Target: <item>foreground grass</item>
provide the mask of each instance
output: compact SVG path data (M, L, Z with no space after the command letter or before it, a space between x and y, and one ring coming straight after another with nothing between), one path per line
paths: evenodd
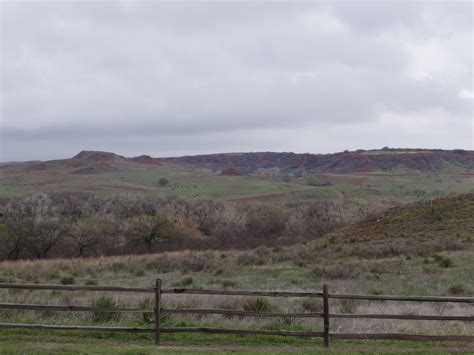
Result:
M387 354L410 353L439 354L452 351L469 352L474 351L474 344L462 343L436 342L353 341L332 341L329 349L323 348L322 340L261 336L216 335L198 334L180 334L176 335L162 334L162 344L159 348L153 344L154 340L151 335L137 335L69 332L55 331L4 330L0 332L0 354L36 353L101 354L189 354L210 353L225 354L229 353L248 354L264 353L281 354L291 353L302 354L315 354L319 353L338 354Z

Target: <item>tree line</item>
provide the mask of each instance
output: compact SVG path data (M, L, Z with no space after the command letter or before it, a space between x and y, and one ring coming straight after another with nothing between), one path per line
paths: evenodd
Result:
M273 246L307 241L321 236L333 230L341 224L334 204L329 200L322 200L274 205L258 203L237 203L214 200L170 197L158 198L138 196L104 197L81 193L66 193L50 194L40 193L25 197L0 200L0 260L39 259L58 257L76 257L146 253L187 249L245 249L265 245Z

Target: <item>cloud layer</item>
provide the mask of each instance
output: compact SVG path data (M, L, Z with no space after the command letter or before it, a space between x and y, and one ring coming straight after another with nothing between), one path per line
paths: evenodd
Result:
M358 2L329 5L256 2L164 3L144 2L1 2L1 161L68 157L82 149L107 150L130 156L145 153L158 156L230 151L274 150L278 151L323 152L384 146L473 149L473 33L472 3L426 3L422 4Z

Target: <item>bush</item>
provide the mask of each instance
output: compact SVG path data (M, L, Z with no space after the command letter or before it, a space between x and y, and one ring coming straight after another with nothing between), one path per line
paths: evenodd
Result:
M240 254L237 258L237 264L244 265L244 266L257 265L264 265L266 260L265 258L257 256L257 255L251 252L247 252Z
M340 302L340 307L341 313L350 314L354 313L358 307L360 305L359 304L356 300L348 299L341 299Z
M266 299L262 298L254 298L252 299L247 299L247 300L243 302L241 306L244 311L253 312L265 313L274 312L278 310L278 307Z
M160 187L164 187L169 185L169 180L166 178L163 177L158 180L158 184Z
M97 285L97 281L93 279L89 279L85 281L85 285Z
M136 269L134 273L136 277L141 277L145 275L145 270L143 269Z
M310 298L303 300L303 302L301 304L301 308L305 311L309 313L321 313L323 310L323 306L321 301L315 299L311 299Z
M184 278L179 281L175 282L173 285L176 287L184 287L191 286L194 282L193 278L190 276Z
M104 295L95 299L91 302L90 306L96 308L113 309L117 309L118 307L116 300L109 296ZM108 322L120 319L119 318L119 313L107 311L108 312L98 311L92 311L92 320L95 322Z
M215 260L212 253L191 253L184 256L180 261L179 268L182 273L195 272L209 271L214 269Z
M463 295L467 293L467 289L466 286L460 283L453 285L448 289L449 294L454 296L459 295Z
M149 309L154 309L154 300L151 298L145 298L139 300L139 305L138 303L139 308L144 309L151 310ZM143 313L142 314L143 322L149 324L147 323L152 323L154 319L154 316L153 312L145 312Z
M324 278L332 280L341 279L348 279L355 278L359 274L359 270L358 270L356 265L349 264L345 265L337 265L325 267L320 266L316 266L313 270L313 274L317 280Z
M452 260L445 256L440 256L442 255L434 254L433 257L434 261L437 262L440 267L447 268L452 267L454 264Z
M223 280L222 283L223 288L233 288L237 286L237 283L235 281L229 280Z
M374 288L370 290L369 293L371 295L382 295L383 293L384 292L380 289L378 289Z
M245 226L247 235L248 235L254 240L269 241L273 241L282 236L286 228L288 217L282 209L276 206L266 205L261 205L247 213L247 222Z
M60 281L62 285L71 285L75 283L75 279L74 276L70 275L66 275L62 277Z

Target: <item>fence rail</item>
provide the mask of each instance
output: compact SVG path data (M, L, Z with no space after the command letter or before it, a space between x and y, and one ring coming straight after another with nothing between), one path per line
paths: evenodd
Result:
M245 291L221 290L200 290L180 288L168 289L161 289L161 280L157 278L155 287L146 288L113 286L34 284L0 283L0 289L51 290L153 293L155 297L155 305L153 309L131 308L108 308L62 305L24 304L16 303L0 303L0 309L40 311L93 312L126 312L153 313L155 317L155 326L151 328L128 327L84 326L37 324L0 323L0 328L39 329L141 333L155 333L155 344L160 345L160 333L189 333L240 334L269 335L307 337L319 337L324 339L324 346L329 346L329 339L367 339L390 340L437 341L474 341L474 335L426 335L391 333L377 333L355 334L330 333L330 319L382 319L403 320L454 321L470 322L474 321L474 315L452 316L387 314L347 314L329 313L329 299L347 299L373 301L428 302L446 302L474 304L474 297L407 296L387 295L370 295L329 293L327 284L323 286L322 292ZM323 298L323 313L299 313L259 312L212 308L162 308L161 294L217 295L226 296L292 297L290 298L307 297ZM324 332L308 331L261 330L210 328L196 327L162 327L160 321L161 313L192 314L214 314L230 316L251 317L260 317L323 318Z

